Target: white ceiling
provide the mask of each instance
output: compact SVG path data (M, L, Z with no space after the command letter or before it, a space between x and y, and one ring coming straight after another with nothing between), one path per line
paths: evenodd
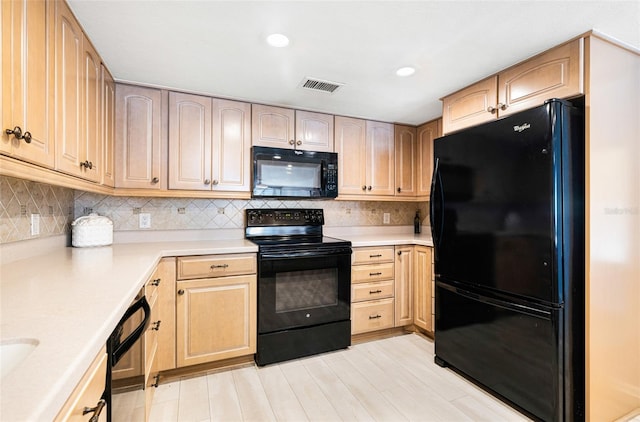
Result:
M640 49L640 0L625 1L302 1L68 0L70 6L116 79L256 102L400 123L419 124L441 115L441 97L526 58L592 29ZM310 91L298 86L308 76L344 83L334 94ZM292 40L287 48L274 48L264 43L265 36L276 31L285 34ZM404 78L395 76L395 69L408 65L418 68L414 75Z

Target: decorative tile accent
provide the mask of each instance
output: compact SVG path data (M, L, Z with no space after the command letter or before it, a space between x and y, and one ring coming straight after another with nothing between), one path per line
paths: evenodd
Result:
M225 228L243 228L245 224L244 216L246 208L323 208L325 213L325 224L329 226L376 226L383 225L383 213L390 213L390 225L412 225L416 210L420 209L424 224L428 224L428 216L427 203L355 201L309 200L266 200L262 199L240 200L212 199L114 197L77 191L75 199L75 217L85 215L88 208L113 220L115 231L138 230L138 216L133 212L134 208L141 208L140 212L151 214L151 230L171 230L186 229L191 230Z
M0 176L0 243L5 243L41 237L45 237L69 233L74 211L74 194L72 189L58 187L4 176ZM31 214L40 214L40 234L36 236L31 236Z

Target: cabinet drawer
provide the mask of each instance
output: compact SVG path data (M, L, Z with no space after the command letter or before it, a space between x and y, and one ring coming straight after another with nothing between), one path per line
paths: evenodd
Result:
M356 265L359 264L375 263L388 262L393 262L394 258L394 249L393 245L388 247L380 247L354 248L352 256L352 264Z
M152 299L156 296L158 291L158 287L162 280L157 271L150 277L150 278L145 285L144 289L147 299L150 304Z
M85 407L94 408L100 400L104 391L107 368L107 355L104 348L91 365L57 416L55 421L85 421L94 415L82 415ZM105 421L107 410L103 408L98 421Z
M367 282L392 279L394 278L394 263L385 263L383 264L368 265L352 266L352 282L355 283Z
M361 302L352 304L352 334L355 334L394 327L394 298L389 298L380 300Z
M256 273L256 258L255 254L232 254L228 255L213 255L203 256L181 257L177 261L177 279L183 279L208 278L215 277Z
M379 282L354 284L352 287L352 294L351 298L352 302L356 302L393 297L394 293L394 284L392 280L386 280Z

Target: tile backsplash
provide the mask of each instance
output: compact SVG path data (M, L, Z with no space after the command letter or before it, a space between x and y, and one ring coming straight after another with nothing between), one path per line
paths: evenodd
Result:
M5 176L0 176L0 243L6 243L40 237L46 237L68 233L73 219L74 191L70 189L43 184ZM31 235L31 214L39 214L39 235Z
M108 217L114 222L114 231L128 231L139 230L139 213L148 213L151 218L150 230L238 229L244 227L244 208L323 208L325 212L325 225L330 226L344 227L363 226L382 226L384 213L390 213L390 226L412 225L416 210L420 208L423 224L428 224L428 203L317 200L244 200L173 198L117 197L79 191L0 175L0 244L69 233L73 219L94 212ZM31 235L31 214L39 214L40 235Z
M94 212L108 217L114 222L114 231L139 230L139 213L149 213L151 218L151 230L158 230L240 228L244 227L244 209L249 208L323 208L325 213L325 225L330 226L374 226L383 225L383 213L390 213L390 225L412 225L416 210L420 208L423 224L428 221L427 203L355 201L311 200L238 200L216 199L166 198L115 197L84 192L76 192L75 203L75 217Z

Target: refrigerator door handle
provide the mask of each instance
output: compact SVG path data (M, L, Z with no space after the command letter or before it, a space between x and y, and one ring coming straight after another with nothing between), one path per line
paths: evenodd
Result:
M457 287L446 285L439 282L438 285L459 295L475 301L482 302L497 307L534 317L541 318L547 320L551 320L551 311L543 308L534 308L516 303L512 302L509 302L468 291Z
M435 158L434 169L432 176L431 190L430 195L430 224L432 232L432 237L434 246L439 246L440 243L444 225L444 195L442 187L442 182L439 171L439 158ZM436 220L436 189L439 188L440 210L440 217Z

